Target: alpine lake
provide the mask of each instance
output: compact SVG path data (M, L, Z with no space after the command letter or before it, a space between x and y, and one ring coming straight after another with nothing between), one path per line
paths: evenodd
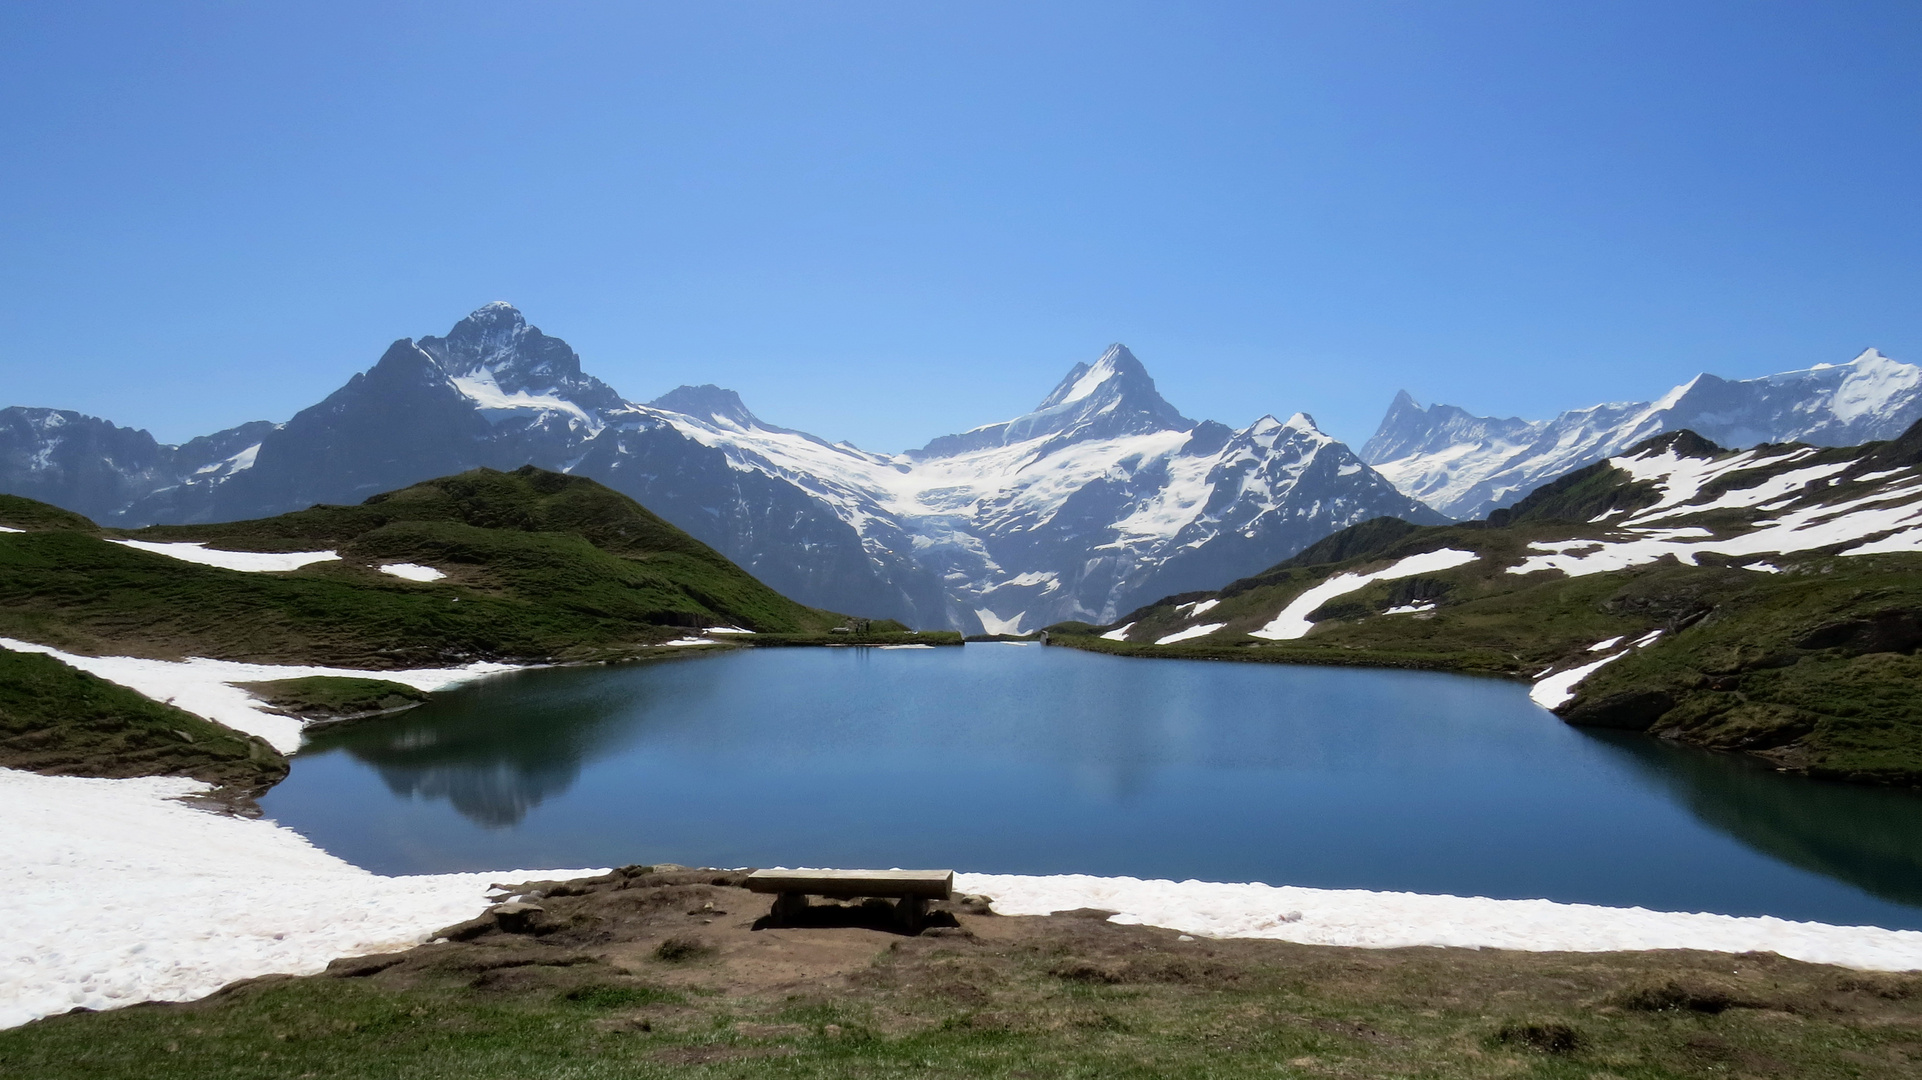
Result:
M747 648L623 666L538 669L481 680L397 715L313 731L287 779L260 800L265 814L353 863L384 874L673 862L701 866L939 867L991 873L1115 875L1523 898L1922 929L1922 798L1916 792L1813 780L1640 735L1573 729L1531 702L1522 684L1432 673L1118 658L1036 645L973 643L959 648Z

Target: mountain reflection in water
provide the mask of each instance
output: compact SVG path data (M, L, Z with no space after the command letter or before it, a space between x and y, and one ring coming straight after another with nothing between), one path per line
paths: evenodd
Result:
M1520 684L1425 673L1122 659L1034 645L908 651L763 649L641 665L519 672L445 694L409 713L317 733L262 808L332 852L381 873L660 862L718 865L937 865L992 872L1117 874L1549 899L1922 928L1922 800L1910 792L1813 782L1650 739L1573 730L1529 703Z
M395 796L445 799L467 819L492 830L520 824L530 809L574 786L586 761L608 755L638 735L633 720L646 712L650 687L623 679L580 678L577 670L555 679L553 672L536 671L493 678L417 710L371 722L316 729L302 754L342 751L372 767Z

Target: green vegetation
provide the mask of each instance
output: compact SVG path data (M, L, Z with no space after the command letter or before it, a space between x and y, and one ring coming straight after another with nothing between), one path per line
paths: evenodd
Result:
M613 882L563 886L541 902L550 921L522 934L474 923L461 940L393 955L338 961L322 977L253 979L198 1002L56 1017L0 1034L0 1075L52 1080L155 1080L602 1077L875 1078L909 1076L1140 1078L1185 1077L1684 1078L1738 1075L1813 1078L1909 1078L1922 1054L1922 977L1829 969L1765 954L1678 952L1562 954L1450 949L1352 950L1249 940L1183 941L1172 931L1110 924L1095 917L1006 918L964 914L943 935L906 938L859 927L809 931L749 930L767 900L724 885L663 882L709 875L611 875Z
M284 777L289 769L286 760L261 741L75 669L51 657L0 649L0 766L57 775L104 776L183 775L220 785L237 794L258 793Z
M1603 463L1564 476L1483 522L1420 528L1395 519L1376 519L1333 535L1277 566L1219 590L1165 598L1104 627L1072 622L1049 628L1051 643L1116 654L1218 660L1420 668L1524 679L1602 658L1590 646L1662 631L1658 646L1636 649L1591 674L1559 713L1570 723L1648 732L1706 748L1754 753L1783 769L1859 781L1922 785L1922 554L1842 556L1821 550L1772 558L1780 573L1739 568L1740 560L1701 553L1693 566L1668 558L1618 571L1570 577L1553 570L1518 576L1507 571L1532 553L1531 542L1621 538L1596 519L1646 508L1663 497L1657 487ZM1844 475L1790 495L1809 507L1875 490L1856 478L1866 470L1916 463L1900 442L1782 455L1782 464L1723 473L1695 496L1703 503L1792 467L1852 462ZM1373 583L1331 599L1307 615L1315 629L1299 640L1271 641L1250 636L1307 589L1339 573L1374 571L1404 557L1445 548L1476 552L1480 559L1446 571ZM1663 521L1729 536L1751 527L1754 510L1714 509ZM1708 457L1722 452L1685 431L1645 444ZM1197 623L1224 623L1218 631L1165 646L1151 642ZM1126 626L1125 641L1099 636ZM1191 605L1216 600L1203 617Z
M318 676L238 685L279 710L312 721L330 721L356 718L397 711L417 705L428 699L428 693L403 684L377 679Z
M475 660L531 661L620 659L699 627L722 625L821 640L846 617L797 605L626 497L593 482L527 467L508 474L482 469L375 497L356 507L323 506L259 521L151 528L117 535L158 542L200 541L235 551L337 550L342 558L286 573L238 573L107 543L89 526L0 534L0 634L85 653L311 663L378 669L463 663ZM445 572L444 580L421 584L382 574L380 564L416 562ZM0 520L28 520L28 512L7 509Z

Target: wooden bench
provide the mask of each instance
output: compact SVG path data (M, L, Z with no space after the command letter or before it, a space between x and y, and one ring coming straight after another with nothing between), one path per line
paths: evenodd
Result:
M776 894L770 914L776 924L793 924L800 921L808 906L808 895L845 899L874 897L895 899L898 919L910 933L918 932L924 924L928 900L949 900L953 894L953 870L757 870L748 875L746 885L752 892Z

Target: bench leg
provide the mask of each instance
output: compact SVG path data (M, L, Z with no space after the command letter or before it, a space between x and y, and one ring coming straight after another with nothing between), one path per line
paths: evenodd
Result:
M803 914L809 907L806 894L795 892L783 892L776 895L770 913L775 925L793 925L800 921Z
M926 918L926 900L922 897L915 896L898 899L896 907L897 915L904 929L911 934L918 934L923 928Z

